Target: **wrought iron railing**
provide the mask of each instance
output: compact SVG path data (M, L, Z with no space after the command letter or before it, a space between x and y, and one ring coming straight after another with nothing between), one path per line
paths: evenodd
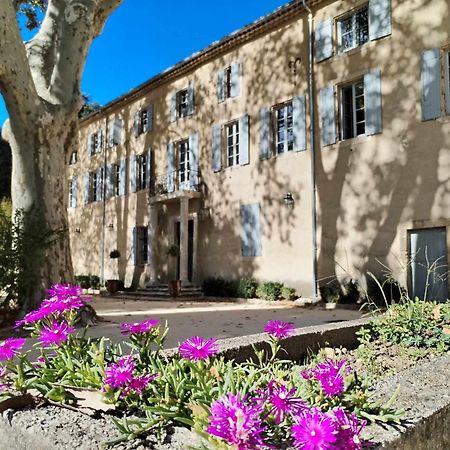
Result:
M167 194L179 191L199 191L201 186L201 181L200 172L192 171L187 171L174 170L163 175L151 177L149 191L151 196Z

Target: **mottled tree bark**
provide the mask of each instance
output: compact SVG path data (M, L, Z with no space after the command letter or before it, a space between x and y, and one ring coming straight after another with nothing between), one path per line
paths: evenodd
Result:
M2 136L10 144L12 151L12 198L14 211L21 209L28 213L40 214L52 230L67 229L67 191L66 168L67 156L77 143L78 112L81 106L80 82L87 54L93 39L100 34L107 19L123 0L49 0L45 16L40 28L34 38L26 43L22 42L14 3L9 0L0 0L0 91L8 108L9 119L3 127ZM35 306L40 300L43 289L52 283L72 280L72 269L68 237L59 241L48 252L44 265L31 264L32 269L38 273L41 281L23 300L27 309Z

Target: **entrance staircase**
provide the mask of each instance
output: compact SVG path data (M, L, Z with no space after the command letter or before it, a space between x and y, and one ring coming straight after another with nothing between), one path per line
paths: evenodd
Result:
M113 296L115 297L126 298L130 298L142 300L178 300L201 299L205 296L201 287L193 285L187 286L182 286L180 294L178 297L173 297L169 294L168 285L166 284L157 284L155 285L149 285L144 288L139 288L135 291L131 292L119 292Z

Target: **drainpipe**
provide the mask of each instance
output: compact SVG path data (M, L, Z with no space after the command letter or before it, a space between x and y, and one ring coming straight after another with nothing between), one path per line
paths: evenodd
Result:
M309 103L310 127L310 135L311 155L310 159L311 163L311 187L310 191L311 195L311 208L312 230L313 264L313 274L312 291L315 299L318 297L317 275L317 237L316 184L315 159L315 101L314 96L315 92L314 73L314 52L314 30L313 15L311 10L307 4L306 0L302 0L303 5L308 14L308 37L309 55L308 59L309 63L308 71Z

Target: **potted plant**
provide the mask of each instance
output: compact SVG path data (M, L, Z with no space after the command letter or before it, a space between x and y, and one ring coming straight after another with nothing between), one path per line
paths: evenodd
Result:
M169 281L168 286L169 294L173 297L177 297L180 295L181 287L181 280L177 279L174 279ZM167 256L174 258L179 257L180 255L180 249L178 245L173 244L168 247L168 248L166 252Z
M109 279L107 280L106 281L106 288L109 294L113 294L117 292L120 288L121 283L119 279ZM117 259L121 257L120 253L117 249L110 251L110 258L113 259Z
M319 288L322 300L325 302L325 309L331 310L336 308L341 296L341 292L338 286L334 284L328 284L330 285L323 286Z

